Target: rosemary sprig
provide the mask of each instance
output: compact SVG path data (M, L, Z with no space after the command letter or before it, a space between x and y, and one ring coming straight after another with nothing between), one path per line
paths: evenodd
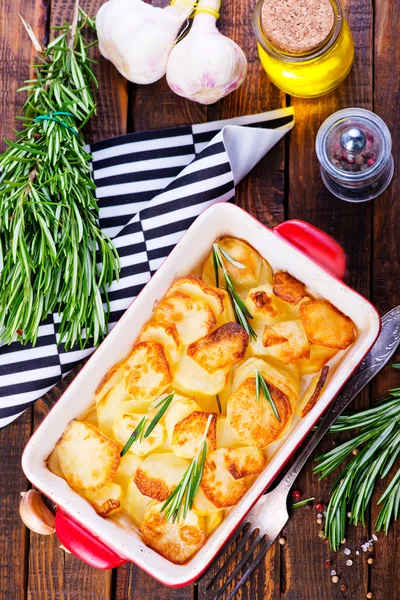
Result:
M189 510L192 510L194 499L199 489L203 473L207 452L207 443L206 439L213 415L209 415L204 433L197 452L188 468L185 472L180 482L166 500L161 508L161 512L165 512L165 517L166 521L170 520L179 522L183 510L183 519L185 519Z
M270 404L275 416L280 423L281 419L278 411L267 384L265 380L260 371L256 370L256 396L258 403L260 400L260 390L261 390L266 401Z
M239 269L243 269L246 267L243 264L235 260L218 244L214 242L212 250L212 256L216 286L219 287L219 268L221 268L223 272L226 288L230 297L237 321L243 328L251 338L255 340L257 336L248 319L253 319L253 317L241 298L235 290L236 284L232 277L230 275L224 263L223 258Z
M94 43L86 43L82 33L86 26L95 30L94 21L76 7L73 23L58 27L58 36L43 50L29 26L25 25L38 53L34 66L36 79L29 79L21 89L29 93L22 111L23 129L17 133L16 141L6 140L8 147L0 159L0 336L3 343L10 344L17 338L21 343L36 343L39 325L50 314L57 310L61 315L58 340L68 349L78 343L83 348L92 337L95 345L107 333L108 307L107 288L119 274L119 259L115 247L98 226L98 206L94 194L95 187L91 175L91 157L85 149L81 129L97 110L91 87L97 84L88 50Z
M315 497L312 497L308 498L292 504L292 508L297 508L307 504L315 500Z
M128 451L134 442L139 439L141 441L149 436L163 416L170 405L174 397L174 392L173 392L164 398L153 407L159 410L145 430L150 410L153 408L152 403L149 407L146 413L142 418L121 451L120 456L123 457Z
M358 413L339 417L330 433L359 429L357 435L318 458L319 464L313 471L320 474L320 479L325 478L338 468L343 468L332 487L332 493L326 514L325 535L330 541L332 549L336 550L345 536L347 524L347 512L351 511L350 523L356 525L360 522L364 525L366 511L375 489L378 478L382 479L390 474L400 453L400 388L390 390L390 397L378 403L374 407ZM382 528L387 532L391 522L397 519L400 513L400 469L396 469L390 483L378 501L378 505L382 504L376 523L377 532ZM343 465L351 457L350 461Z

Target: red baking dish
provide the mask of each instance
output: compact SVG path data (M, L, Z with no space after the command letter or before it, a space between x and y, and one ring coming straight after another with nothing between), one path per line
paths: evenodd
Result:
M240 208L230 204L220 203L209 208L198 218L98 349L92 356L29 441L22 458L23 470L30 481L57 505L56 531L63 545L87 563L101 569L112 568L128 561L133 562L165 585L178 586L189 584L198 578L215 557L219 550L260 496L276 476L374 344L380 329L380 317L370 302L343 283L345 268L345 253L334 240L318 229L302 221L288 221L272 229L267 228ZM268 448L268 464L238 505L234 507L196 555L183 565L173 564L145 545L137 533L120 528L114 522L99 517L90 504L72 490L64 480L50 472L46 467L45 460L71 420L84 411L93 402L94 392L102 377L114 363L127 355L142 326L150 317L155 302L163 297L174 278L191 273L207 255L214 240L225 233L246 240L266 258L274 270L289 271L306 285L313 294L326 298L352 319L358 330L357 340L340 359L317 405L302 419L296 416L287 434Z

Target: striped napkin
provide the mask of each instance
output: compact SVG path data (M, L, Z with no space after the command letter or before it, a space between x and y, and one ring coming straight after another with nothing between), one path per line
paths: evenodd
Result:
M93 174L97 189L96 194L100 209L100 226L113 240L118 250L122 267L119 281L112 285L109 292L111 310L110 325L111 329L199 214L212 204L233 199L236 185L254 166L294 125L293 108L287 108L255 115L185 127L125 135L94 144L90 148L93 158ZM0 427L4 427L15 419L93 351L93 347L71 349L67 352L57 343L60 316L54 312L41 326L36 346L23 346L18 342L0 348Z

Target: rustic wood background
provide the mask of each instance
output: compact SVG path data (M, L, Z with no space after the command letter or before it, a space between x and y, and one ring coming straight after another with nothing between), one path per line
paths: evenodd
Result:
M296 124L291 134L269 153L238 188L235 201L263 222L272 226L288 218L304 219L325 230L341 243L348 256L348 283L375 303L382 314L400 302L400 280L396 272L400 257L398 238L400 215L398 170L389 189L375 202L356 205L337 200L326 191L322 183L314 150L316 132L324 119L333 112L344 107L357 106L373 110L385 120L393 135L396 171L399 167L400 128L399 123L400 81L399 0L342 0L354 37L356 52L355 65L347 81L332 94L317 100L301 100L286 96L270 84L259 63L251 22L255 0L231 0L225 2L220 27L243 47L249 59L249 75L241 89L219 103L208 108L184 101L171 93L164 80L150 86L135 87L122 79L110 64L101 59L97 69L100 86L98 93L99 113L87 132L88 142L119 134L230 117L292 105L296 113ZM19 493L29 487L20 467L21 454L32 432L60 394L65 382L0 433L0 600L191 600L207 598L204 584L172 590L161 586L133 565L126 565L112 572L98 572L62 551L55 536L47 538L30 533L21 523L18 513ZM374 600L395 600L400 597L400 572L397 561L400 533L400 524L393 526L387 538L382 534L375 548L375 562L369 567L365 555L354 557L353 567L346 567L343 553L332 554L319 537L315 508L308 507L296 510L284 532L287 542L285 546L275 545L238 597L244 600L318 600L341 599L362 600L372 590ZM0 5L0 104L2 111L0 137L11 136L23 97L15 92L27 74L33 50L17 16L20 12L45 44L50 34L50 27L71 18L73 0L1 0ZM399 385L399 373L387 367L368 390L363 392L355 403L358 408L366 407L390 388ZM324 502L328 497L329 482L319 483L312 473L310 460L296 485L304 497L313 496ZM374 502L367 526L349 530L347 545L354 549L372 534L377 508ZM82 0L82 7L93 17L102 0ZM329 558L340 576L340 583L334 586L325 563ZM332 439L325 439L318 451L332 447ZM165 6L167 0L153 0L153 4Z

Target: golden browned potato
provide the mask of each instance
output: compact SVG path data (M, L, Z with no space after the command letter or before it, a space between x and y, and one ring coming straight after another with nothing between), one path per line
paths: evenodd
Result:
M179 361L181 350L181 343L178 332L175 324L162 321L151 321L142 328L138 341L154 341L160 343L163 347L167 359L170 364L174 364Z
M121 458L120 463L113 480L116 483L121 486L124 493L125 494L129 483L135 475L138 467L141 463L142 459L139 457L129 452L128 452Z
M242 360L246 353L249 337L243 328L238 323L232 322L222 326L196 341L191 343L187 349L187 354L209 373L212 374L216 371L222 369L228 369Z
M189 461L172 453L153 453L145 458L139 466L134 477L136 485L141 493L160 502L165 501L179 483L183 477L185 472L190 465Z
M214 513L221 512L223 509L216 507L205 495L201 487L199 489L194 499L193 508L192 508L195 513L201 516L208 516Z
M130 437L137 427L144 415L142 414L135 414L121 411L117 413L112 426L112 436L121 446L125 446ZM133 443L128 451L138 456L142 457L154 451L164 443L165 437L165 430L162 424L158 423L149 436L141 440L137 439ZM149 414L148 425L156 414L154 410Z
M153 401L164 392L172 380L170 368L162 346L159 342L147 341L149 342L140 342L134 346L131 353L127 359L124 366L125 385L128 393L136 402L148 403Z
M282 320L289 320L291 317L292 306L282 301L274 295L272 286L267 283L260 286L250 289L246 297L244 302L246 306L253 318L252 324L256 327L265 325L272 326Z
M192 511L188 511L186 518L173 522L172 519L167 522L164 516L161 512L162 503L152 506L150 506L146 512L141 528L141 532L145 543L169 560L177 564L182 564L202 546L205 540L204 519Z
M124 380L120 381L105 394L97 404L97 414L98 426L103 433L109 436L110 435L112 426L116 412L123 402L127 401L130 397L126 389Z
M237 285L239 289L243 289L251 287L267 281L272 283L272 269L266 260L251 246L246 241L231 237L223 237L217 240L218 245L236 261L242 264L244 268L238 268L226 259L222 257L226 269ZM202 275L203 280L211 285L215 285L215 278L212 255L211 251L203 264ZM219 286L225 287L224 279L222 269L219 269Z
M209 303L203 300L197 299L183 292L175 292L160 301L156 307L154 313L155 319L169 322L175 324L181 339L184 345L189 344L210 332L212 328L216 325L216 317Z
M157 503L151 498L142 494L137 487L133 479L131 479L127 486L123 503L123 508L132 518L135 524L140 528L141 525L144 519L145 514L149 507Z
M57 444L60 467L70 487L95 491L112 481L119 465L120 459L120 450L117 444L108 438L93 426L82 422L72 421Z
M197 411L192 413L176 424L173 431L172 440L172 448L176 455L185 458L193 458L197 452L204 435L210 414L213 416L207 433L207 447L208 451L212 451L216 449L216 428L217 414Z
M223 511L218 511L220 512L214 512L209 515L208 514L205 518L205 533L207 537L212 534L217 527L222 522L224 515Z
M298 367L302 376L319 372L325 364L331 360L339 351L336 349L328 348L311 344L310 347L310 354L309 358L300 360L297 364Z
M313 377L310 383L296 408L296 412L303 418L314 406L317 402L321 395L324 389L326 384L329 371L329 366L324 366L320 374Z
M282 391L267 381L267 385L280 417L280 422L276 417L270 404L261 392L258 401L256 395L256 378L255 374L246 378L236 389L228 401L227 412L228 421L241 443L259 448L265 448L284 434L292 417L292 409L288 397L284 395Z
M174 374L173 384L173 388L182 394L189 396L195 396L201 398L205 396L214 396L223 390L227 382L229 374L229 370L223 369L216 371L211 375L188 355L184 352Z
M124 375L123 363L118 363L111 367L101 381L97 387L95 393L95 400L97 404L108 392L111 388L122 380Z
M227 508L238 503L249 487L249 482L246 478L261 472L265 465L265 460L261 452L256 447L246 448L243 447L235 449L223 448L218 449L210 454L207 458L205 462L201 487L206 497L218 508Z
M110 516L121 510L123 499L123 494L121 486L115 483L108 483L100 489L95 491L86 490L85 496L96 511L100 516L105 517Z
M288 273L284 272L276 272L273 277L273 293L282 300L292 305L296 305L306 296L305 285Z
M278 323L271 328L267 326L264 331L262 341L264 346L266 347L265 354L283 362L285 364L289 364L300 360L304 358L308 358L310 354L310 345L307 338L301 320L294 321L285 321ZM284 340L282 342L276 341L280 338Z
M172 401L165 414L164 423L166 429L168 440L171 444L175 425L196 411L200 411L200 405L192 398L188 398L175 393Z
M228 292L224 290L219 290L223 295L223 299L224 309L222 313L217 317L217 328L224 324L231 322L235 322L236 319L231 300Z
M356 337L355 328L351 319L345 315L327 300L310 300L312 301L303 302L300 307L300 315L308 340L313 344L330 348L341 349L346 349L355 341Z
M194 298L205 302L210 305L213 311L216 316L220 315L224 310L224 291L217 288L213 285L210 285L201 279L192 275L179 278L174 280L167 293L166 298L176 292L180 292L188 295Z

